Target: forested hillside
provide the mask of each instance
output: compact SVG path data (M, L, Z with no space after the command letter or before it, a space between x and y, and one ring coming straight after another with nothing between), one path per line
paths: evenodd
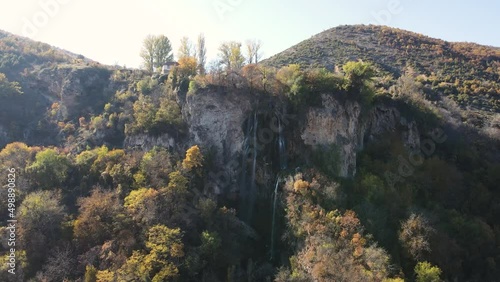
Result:
M470 44L450 43L387 27L347 26L326 31L261 63L257 47L250 59L244 57L237 41L222 44L217 65L207 68L202 57L186 48L168 74L154 73L158 59L151 58L151 70L135 70L106 66L38 42L0 32L0 175L3 185L0 191L1 237L15 239L15 247L6 238L0 248L0 281L438 281L495 281L500 275L500 149L500 119L498 113L498 49ZM152 41L169 42L167 37L147 37Z

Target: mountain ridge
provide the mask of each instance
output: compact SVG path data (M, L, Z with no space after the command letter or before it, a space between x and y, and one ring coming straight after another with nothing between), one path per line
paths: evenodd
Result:
M330 37L343 43L358 44L362 47L368 47L361 44L366 42L358 40L357 42L351 39L359 39L362 37L355 37L361 35L365 35L369 32L372 36L376 35L380 36L380 33L388 33L386 32L400 33L408 37L418 38L429 43L445 45L449 45L451 47L474 48L472 47L486 49L488 55L492 55L500 58L500 46L493 46L480 44L475 42L461 41L454 42L432 37L419 33L403 29L379 25L343 25L335 27L323 31L312 36L308 39L304 40L293 46L268 58L264 62L271 64L285 54L291 52L312 40L323 40Z
M329 29L315 35L263 61L262 64L278 68L291 64L298 64L304 68L325 68L331 71L341 72L341 66L347 62L359 60L371 63L378 69L382 76L378 81L380 92L388 93L394 82L397 78L408 72L412 73L422 86L425 94L425 98L433 102L442 103L445 98L452 100L462 109L462 115L464 120L481 127L489 123L496 114L500 113L500 48L465 42L449 42L409 31L385 26L367 25L346 25Z
M77 54L68 50L50 44L42 41L38 41L24 36L19 35L0 29L0 40L7 38L11 38L15 41L22 43L26 43L39 45L46 49L53 50L61 55L65 55L74 59L79 59L84 60L87 62L93 62L97 63L97 61L88 58L81 54Z

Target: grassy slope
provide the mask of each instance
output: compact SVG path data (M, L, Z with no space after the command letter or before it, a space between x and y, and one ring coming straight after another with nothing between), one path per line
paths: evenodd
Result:
M331 70L349 61L356 60L362 60L372 62L383 72L397 77L404 71L407 66L411 66L417 73L424 75L424 85L437 94L448 96L456 101L465 108L488 114L500 112L500 49L471 43L453 43L398 29L380 26L342 26L324 31L262 62L271 66L279 67L293 63L297 63L307 67L325 67Z

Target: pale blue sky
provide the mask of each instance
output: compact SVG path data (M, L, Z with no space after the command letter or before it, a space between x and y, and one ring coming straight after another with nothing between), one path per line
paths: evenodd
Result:
M266 58L324 30L343 24L382 24L401 28L452 41L469 41L487 45L500 46L500 4L493 0L464 1L414 0L300 0L277 1L265 0L146 0L139 1L118 0L0 0L0 29L39 40L107 64L117 63L137 68L140 64L139 53L143 38L148 34L163 34L169 37L176 52L181 36L187 36L193 39L202 31L207 39L209 59L215 59L218 45L223 41L233 40L260 39L263 43L263 50Z

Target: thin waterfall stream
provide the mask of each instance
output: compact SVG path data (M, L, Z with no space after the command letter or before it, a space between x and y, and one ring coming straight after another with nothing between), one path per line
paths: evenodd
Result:
M278 174L273 194L272 222L271 231L270 261L274 260L275 255L276 219L276 213L278 201L278 190L280 182L280 176L278 172ZM278 153L280 168L280 172L287 168L286 151L286 145L281 122L281 118L277 117L278 121Z
M250 182L249 201L248 217L248 221L250 221L253 213L253 208L255 203L256 189L256 178L255 180L256 175L257 153L257 137L258 125L257 112L254 112L253 125L253 140L252 144L253 148L252 157L253 157L252 170Z
M278 194L277 196L280 179L278 176L276 183L273 195L273 202L272 221L271 240L271 258L269 259L273 260L274 258L275 236L276 210L277 202Z

